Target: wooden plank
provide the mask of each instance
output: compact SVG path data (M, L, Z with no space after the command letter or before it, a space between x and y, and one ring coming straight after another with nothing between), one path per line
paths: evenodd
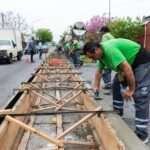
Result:
M64 131L63 133L56 137L59 139L63 137L70 132L75 128L82 124L84 122L88 120L93 117L96 113L96 112L89 114L84 117L77 122L69 128ZM101 110L101 107L99 107L94 110L98 111Z
M56 111L60 110L61 108L73 100L77 97L83 92L81 91L78 92L73 96L69 98L62 104L60 106L56 108Z
M6 119L2 124L3 128L0 129L0 149L3 150L11 150L14 144L17 143L16 140L20 141L19 140L21 139L16 139L18 133L20 129L21 128L15 125L17 124L11 123L8 124ZM28 99L29 95L23 94L20 99L22 101L18 103L18 106L16 103L16 107L12 110L15 111L17 113L21 112L25 112L29 110L30 106L29 108L30 102L25 99ZM21 120L24 120L24 117L17 117ZM23 102L23 106L22 104ZM21 103L21 107L20 105ZM3 132L4 131L6 132Z
M26 150L26 147L31 133L32 132L28 131L26 133L25 131L23 138L22 138L20 143L18 147L18 150ZM29 126L32 126L35 120L35 116L31 116L30 119ZM39 104L41 99L39 97L35 103L35 105L38 105Z
M57 121L57 135L61 134L63 131L63 119L62 115L56 115ZM61 96L60 95L60 91L56 90L56 96L59 100ZM58 150L64 150L64 143L62 143L62 147L58 147ZM61 139L61 141L65 139L61 138L60 141ZM57 82L56 85L58 84ZM59 107L60 107L60 106L59 105Z
M32 93L40 97L41 97L41 99L46 101L50 103L51 104L52 104L57 107L61 106L57 104L52 100L50 100L50 98L46 96L44 96L34 91L32 91Z
M30 131L26 131L24 134L24 135L19 145L17 150L26 150L27 145L30 135L31 132ZM30 123L27 125L32 126L33 125L35 118L35 116L31 116L30 119L31 117Z
M37 109L35 109L31 112L38 112L50 109L56 108L56 106L50 106L46 107Z
M86 142L76 141L70 140L72 141L64 141L64 145L65 144L78 145L90 147L96 147L95 143L90 142Z
M14 117L8 116L6 116L6 119L9 121L14 123L18 125L26 130L28 130L39 136L43 138L49 142L53 144L59 145L60 141L54 138L51 138L46 134L42 132L37 130L38 129L33 128L18 120L13 118Z
M72 93L72 91L67 92L65 95L64 94L61 98L61 99L65 99L66 97ZM77 89L82 85L84 84L82 83L80 83L76 85L73 89Z
M12 111L12 109L0 109L0 115L4 113L11 113Z

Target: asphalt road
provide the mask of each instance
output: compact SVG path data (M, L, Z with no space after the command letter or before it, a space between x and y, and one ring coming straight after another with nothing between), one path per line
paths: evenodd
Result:
M41 60L39 60L38 55L35 55L34 58L35 62L34 63L30 63L30 57L28 55L24 55L21 61L14 61L12 64L0 63L0 108L4 107L5 105L13 95L13 89L19 87L20 83L23 81L27 81L31 75L31 73L35 72L35 70L38 66L40 64Z

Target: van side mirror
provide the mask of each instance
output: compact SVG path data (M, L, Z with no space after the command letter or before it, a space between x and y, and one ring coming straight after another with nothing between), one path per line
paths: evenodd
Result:
M12 40L12 44L14 48L17 46L15 42L13 41Z
M15 48L17 46L14 42L13 47Z

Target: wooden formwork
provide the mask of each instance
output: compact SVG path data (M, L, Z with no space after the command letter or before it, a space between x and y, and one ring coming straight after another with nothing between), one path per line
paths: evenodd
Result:
M13 117L7 113L8 114L4 119L0 127L0 150L11 150L15 149L22 150L26 150L29 139L31 133L35 134L45 140L49 143L55 147L52 148L59 150L64 150L66 145L75 145L83 147L87 150L99 150L97 149L106 150L123 150L128 149L130 150L129 145L127 149L123 139L120 139L112 125L106 115L102 113L98 112L102 110L102 106L97 106L90 94L89 90L90 88L85 87L83 82L81 80L78 72L71 67L65 62L62 64L50 66L48 65L47 61L40 66L39 67L39 71L35 75L34 79L28 83L24 83L18 92L23 92L21 96L18 100L14 107L11 109L10 113L20 113L41 112L49 110L56 113L62 111L76 111L80 110L85 111L89 111L89 113L82 115L79 114L79 119L74 122L70 127L64 128L63 114L60 113L55 115L56 132L55 136L52 136L48 133L46 133L34 127L34 120L37 118L34 116L25 116ZM69 134L75 129L84 124L86 121L91 128L92 136L83 141L81 140L69 140L64 138ZM1 112L5 114L7 110ZM145 149L147 148L141 146L141 148ZM50 92L44 92L45 90ZM52 94L54 91L55 95ZM76 107L71 107L74 105Z

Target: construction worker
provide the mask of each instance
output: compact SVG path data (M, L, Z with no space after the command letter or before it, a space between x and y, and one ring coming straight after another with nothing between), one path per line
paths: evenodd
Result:
M123 99L128 100L130 100L132 96L133 96L135 103L135 122L136 128L135 132L138 137L144 142L142 143L147 143L148 141L148 133L149 111L150 89L150 53L149 53L142 48L139 44L130 40L119 38L118 39L114 39L103 42L99 44L100 43L91 43L93 42L86 43L83 49L85 54L89 57L95 60L99 60L100 62L99 66L100 76L101 79L101 73L103 69L106 65L108 67L107 68L111 69L117 72L116 77L115 75L113 86L112 85L113 91L113 107L122 117L123 113L123 106L124 102Z
M34 62L33 57L35 53L35 42L33 36L31 40L29 43L29 47L30 55L30 60L32 64Z
M103 76L104 85L105 83L104 89L110 89L112 85L111 80L111 69L109 69L105 68L103 71L102 78ZM101 42L104 42L111 39L114 39L114 37L110 32L109 28L107 26L103 26L100 31L102 37L101 38ZM99 80L100 82L99 76L100 78L99 68L100 67L98 67L95 74L95 83L94 81L95 89L95 96L96 98L99 97L99 89L100 85L98 84L100 84ZM98 59L96 63L97 65L98 66L99 66L99 62L100 63Z
M79 67L80 65L80 44L78 40L74 39L71 41L71 45L70 48L71 46L70 51L70 56L72 59L72 61L75 67Z

